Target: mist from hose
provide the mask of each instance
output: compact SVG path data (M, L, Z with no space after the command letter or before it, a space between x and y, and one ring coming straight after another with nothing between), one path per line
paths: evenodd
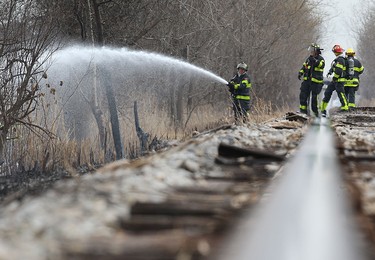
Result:
M157 107L162 111L167 107L166 103L171 102L176 108L178 100L172 98L182 91L185 104L188 97L197 100L204 94L213 97L224 90L218 87L216 92L216 84L227 84L227 81L210 71L181 60L156 53L132 50L125 48L99 47L76 46L66 47L54 53L48 63L47 80L46 98L55 99L58 106L56 114L63 114L64 125L73 133L69 135L79 138L91 135L90 131L95 128L93 124L92 104L94 99L98 108L103 107L103 103L107 103L104 92L110 84L116 97L118 109L124 111L136 100L144 103L141 107L148 114ZM51 95L49 88L56 90L56 95ZM103 78L104 73L110 77ZM130 112L122 112L128 116Z
M148 74L153 75L158 72L169 74L171 70L177 71L181 76L194 78L199 77L210 79L218 83L227 84L227 81L214 73L192 64L175 58L156 53L132 50L125 48L95 47L72 46L61 50L55 53L53 63L53 67L57 68L60 67L64 64L72 66L77 63L84 64L96 63L97 64L121 69L121 73L124 75L136 75L142 73L143 80L147 80Z

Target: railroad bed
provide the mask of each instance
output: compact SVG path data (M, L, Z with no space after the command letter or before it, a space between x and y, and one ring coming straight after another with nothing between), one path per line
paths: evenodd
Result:
M359 227L372 250L371 259L375 259L374 253L375 247L375 154L375 107L364 107L362 108L357 108L349 113L336 113L331 116L332 126L335 131L337 139L337 149L343 171L343 175L346 180L348 191L351 196L354 210L359 224Z
M228 242L228 237L245 216L250 216L258 204L266 203L273 196L272 183L283 178L285 166L296 154L297 149L311 122L309 118L289 112L285 117L256 125L242 126L230 125L195 135L189 140L165 151L131 162L124 160L107 165L93 174L74 179L59 181L49 190L37 196L27 196L17 200L7 200L1 205L0 218L0 259L148 259L175 259L179 260L208 259L217 259ZM373 222L375 190L372 169L374 147L373 128L375 124L370 118L375 115L375 110L366 107L349 113L331 114L332 125L337 134L339 155L343 166L345 179L356 210L357 218L370 255L375 244Z

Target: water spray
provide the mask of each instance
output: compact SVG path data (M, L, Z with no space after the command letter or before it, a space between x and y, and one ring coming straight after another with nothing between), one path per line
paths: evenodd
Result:
M56 105L57 116L64 115L64 123L70 129L74 129L74 135L80 138L91 136L95 130L91 125L95 119L91 113L93 104L99 108L104 101L113 106L113 102L103 99L107 92L109 87L113 88L113 94L118 96L120 109L126 110L126 104L129 100L138 99L144 101L143 109L147 110L154 109L154 105L160 105L168 97L179 93L185 97L188 92L189 87L183 92L183 88L187 86L195 87L194 91L201 91L203 84L213 89L213 84L227 84L226 80L212 72L179 59L151 52L132 50L123 48L80 46L76 45L56 51L48 62L51 66L47 69L48 81L45 91L46 97L49 101L53 100ZM51 95L49 87L58 89L55 95ZM109 73L106 80L102 75L105 71ZM191 96L197 99L199 92ZM108 81L114 83L109 86ZM167 102L176 102L175 99ZM64 81L63 85L59 84Z
M162 71L171 68L179 71L179 73L185 74L193 73L208 79L212 79L216 82L221 83L226 85L228 82L224 79L210 71L184 61L171 57L156 53L132 50L125 48L95 47L89 47L74 46L61 50L55 53L54 58L54 62L58 64L87 63L99 63L109 65L109 63L117 65L115 66L123 69L123 73L127 73L132 74L141 72L138 70L153 71L157 70Z

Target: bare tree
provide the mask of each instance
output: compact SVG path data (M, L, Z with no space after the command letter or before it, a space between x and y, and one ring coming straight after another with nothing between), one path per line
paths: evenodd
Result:
M16 124L22 124L31 127L39 127L33 124L31 114L35 110L40 93L40 80L45 76L43 66L51 53L58 47L56 38L57 34L53 16L49 16L49 13L42 12L35 4L33 0L25 1L10 0L8 1L1 1L0 16L1 21L0 26L1 41L0 44L0 59L1 63L0 78L0 151L4 150L9 132Z
M361 79L359 91L363 99L367 99L367 101L371 101L375 96L375 91L373 85L374 80L375 82L375 75L372 71L375 65L375 13L374 0L368 8L366 14L361 15L362 19L361 23L361 27L357 33L358 37L357 42L358 49L356 52L360 60L365 68L365 72Z
M227 79L235 72L235 65L241 61L247 62L250 68L249 72L253 83L255 95L279 106L297 99L299 83L296 78L296 73L305 55L305 46L319 38L319 27L322 21L318 15L314 13L314 7L311 0L289 0L281 2L277 0L226 1L222 0L197 1L193 0L169 0L165 1L153 0L132 0L128 1L112 0L35 0L48 7L58 20L61 34L66 42L85 42L89 45L129 46L134 49L154 51L185 60L189 62L212 71ZM161 80L154 78L147 82L122 81L121 85L114 81L113 88L114 98L109 99L101 98L105 93L90 92L83 98L90 106L98 125L101 140L105 140L105 111L111 100L118 104L119 123L130 115L135 95L142 110L150 111L150 106L144 105L152 100L157 102L159 110L166 111L174 127L180 130L191 119L193 112L201 109L209 112L222 110L228 103L228 94L225 87L210 83L196 81L189 78L177 80L173 79ZM176 75L174 71L166 71L165 77ZM92 88L101 83L94 80Z

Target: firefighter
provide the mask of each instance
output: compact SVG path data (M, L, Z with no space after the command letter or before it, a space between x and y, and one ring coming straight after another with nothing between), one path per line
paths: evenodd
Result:
M246 123L248 119L248 115L250 108L250 92L252 87L250 78L247 73L248 65L242 62L237 65L237 74L231 79L229 81L227 85L232 98L234 115L236 123L241 122Z
M346 62L345 58L343 54L345 50L339 45L337 44L333 46L332 51L336 57L332 63L329 71L327 77L333 74L332 80L325 91L323 99L321 104L321 108L322 116L326 116L326 110L330 99L334 90L336 90L339 99L341 104L341 111L348 111L348 105L344 90L344 85L346 81Z
M311 109L317 117L319 116L318 107L318 96L322 90L323 84L323 73L325 65L325 59L320 55L322 50L318 44L312 43L308 49L310 55L303 64L298 74L298 78L300 81L302 77L303 79L300 89L300 93L299 97L300 101L300 112L308 115L308 100L311 93Z
M349 65L351 70L352 68L352 73L348 72L347 79L344 86L345 94L347 98L348 102L348 105L349 109L354 108L356 107L355 100L355 93L358 89L360 80L359 79L359 75L363 73L364 69L364 68L361 63L358 59L354 57L355 55L355 51L351 48L350 48L346 50L347 67ZM350 60L354 61L353 62L353 66L350 65ZM348 68L347 71L349 71Z

